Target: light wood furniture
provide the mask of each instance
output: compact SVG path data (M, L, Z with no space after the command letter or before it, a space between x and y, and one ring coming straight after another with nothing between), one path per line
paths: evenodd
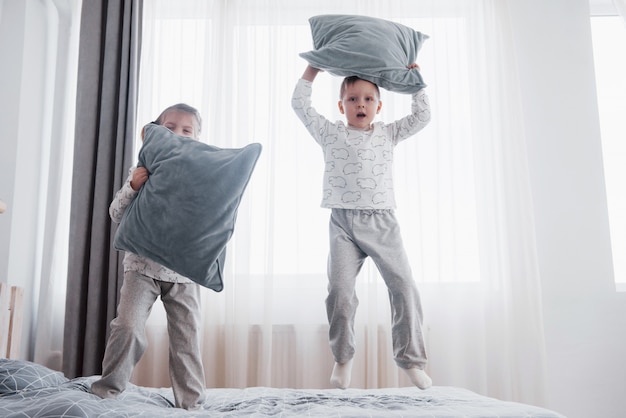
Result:
M14 359L18 359L20 350L22 322L23 288L16 286L10 286L4 283L0 283L0 356L5 358Z

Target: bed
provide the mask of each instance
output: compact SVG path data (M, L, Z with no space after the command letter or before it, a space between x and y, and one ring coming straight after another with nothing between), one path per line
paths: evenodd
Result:
M34 363L20 360L0 359L0 417L137 417L302 417L372 417L451 418L455 417L542 418L565 418L559 414L546 409L519 403L501 401L493 398L482 396L464 389L452 387L433 387L423 392L413 387L378 389L326 389L322 390L257 387L242 389L207 389L207 397L200 411L186 411L174 407L172 390L168 388L149 388L132 385L116 399L103 400L90 393L90 386L97 376L68 379L63 374Z

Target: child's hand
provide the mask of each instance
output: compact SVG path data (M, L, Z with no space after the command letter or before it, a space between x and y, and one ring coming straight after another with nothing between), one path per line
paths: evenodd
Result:
M419 70L420 68L418 64L417 63L413 63L411 64L406 68L410 69L414 69L414 68Z
M148 170L144 167L138 167L134 170L130 185L133 190L138 191L148 179L149 175Z
M322 70L311 66L312 65L308 65L305 70L301 78L308 81L312 82L315 78L319 72L322 72Z

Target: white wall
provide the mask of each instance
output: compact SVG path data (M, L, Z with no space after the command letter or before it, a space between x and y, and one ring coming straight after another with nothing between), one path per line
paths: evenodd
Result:
M73 128L68 121L72 119L75 100L75 71L72 67L77 52L70 48L72 35L78 29L73 25L78 7L77 0L0 0L0 54L4 63L0 67L0 139L0 197L9 207L0 217L0 282L24 287L24 303L21 358L33 358L33 346L38 310L42 300L63 305L65 300L50 300L57 289L50 289L53 260L49 254L60 255L59 251L49 251L60 242L56 233L62 207L58 203L67 158L71 151L66 145L73 135ZM40 296L39 288L45 289Z
M595 88L588 0L517 0L512 2L511 14L516 17L513 29L515 33L524 104L524 114L535 214L537 243L543 294L545 327L548 356L550 406L571 418L616 417L626 416L626 301L626 294L616 292L613 278L599 126Z
M0 68L0 79L2 83L2 99L0 103L0 137L2 141L2 151L0 155L0 195L8 206L7 211L0 216L0 281L13 285L23 286L25 290L25 303L22 351L25 352L29 340L32 292L37 250L36 233L38 225L39 184L42 148L42 127L45 116L42 112L45 72L45 7L28 1L3 0L0 27L0 52L3 58L3 64Z

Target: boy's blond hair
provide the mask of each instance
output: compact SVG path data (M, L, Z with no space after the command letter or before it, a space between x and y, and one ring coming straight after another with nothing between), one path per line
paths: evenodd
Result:
M343 99L346 89L360 80L367 81L374 85L376 89L377 99L380 99L380 92L379 87L375 83L371 83L369 80L365 80L356 76L347 76L349 77L345 77L341 85L340 90L340 100Z

